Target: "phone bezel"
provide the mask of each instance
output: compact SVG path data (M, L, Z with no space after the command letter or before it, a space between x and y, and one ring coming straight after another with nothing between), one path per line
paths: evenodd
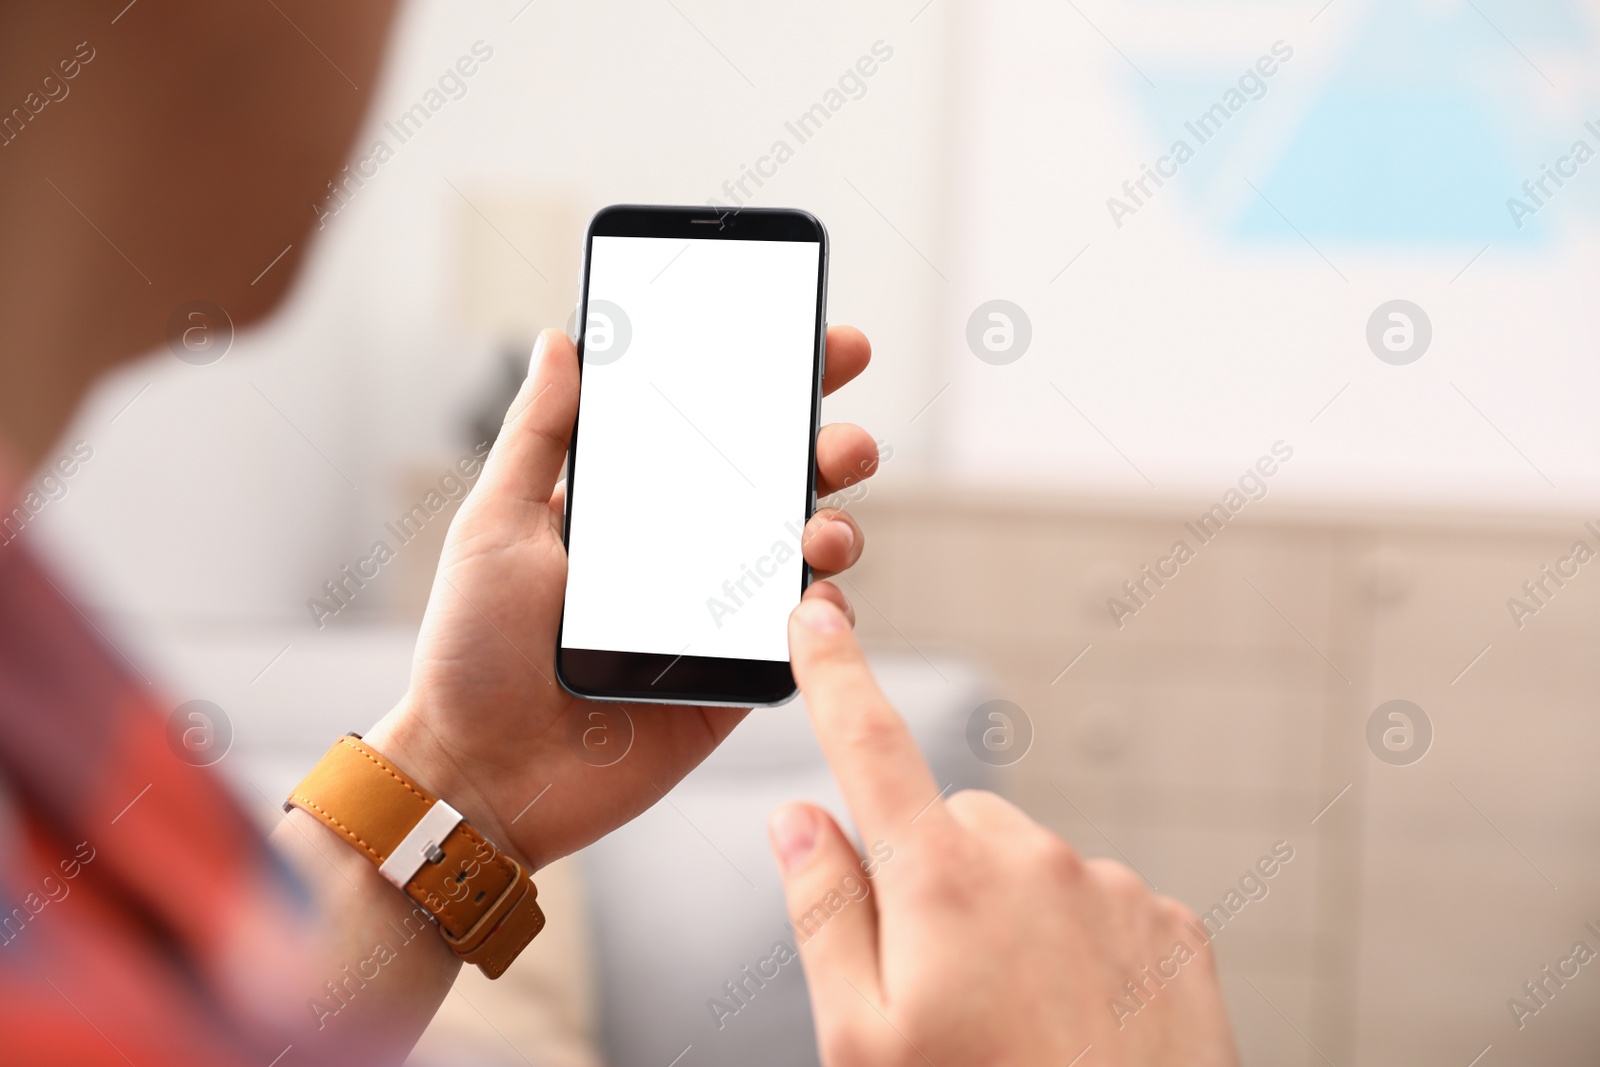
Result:
M567 692L589 700L748 707L775 706L794 698L796 688L789 662L564 648L565 603L556 641L555 668L557 680ZM577 345L581 381L593 240L597 236L657 237L702 240L769 240L809 242L820 244L815 311L811 412L803 518L808 522L816 508L816 449L825 355L828 238L821 221L799 209L751 208L737 210L700 207L616 205L601 209L590 219L585 238L580 298L577 310ZM581 418L575 418L568 454L562 534L564 548L569 543ZM811 567L802 561L801 595L812 580Z

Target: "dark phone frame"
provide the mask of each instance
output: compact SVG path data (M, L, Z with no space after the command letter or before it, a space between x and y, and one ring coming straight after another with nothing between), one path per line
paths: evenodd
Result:
M555 656L557 682L569 693L590 700L747 707L780 705L796 695L795 683L789 662L564 648L564 603ZM581 379L589 298L589 281L593 239L597 236L658 237L697 240L749 240L811 242L820 244L815 315L812 396L807 470L803 514L808 523L816 508L816 448L825 357L828 238L822 223L809 213L794 209L743 209L732 211L706 207L615 205L601 209L591 218L585 238L577 342ZM572 508L575 497L580 419L575 419L568 455L562 535L564 547L569 544ZM812 569L802 559L800 595L812 581Z

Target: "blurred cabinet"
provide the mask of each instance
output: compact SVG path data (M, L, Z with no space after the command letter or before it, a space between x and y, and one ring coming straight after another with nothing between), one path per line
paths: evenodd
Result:
M1308 1064L1468 1063L1489 1044L1523 1062L1574 1062L1600 1047L1600 977L1575 982L1519 1032L1505 1003L1545 965L1569 954L1587 919L1600 920L1599 658L1590 651L1600 617L1600 561L1583 566L1517 627L1506 602L1584 539L1600 550L1579 519L1291 512L1253 504L1203 543L1194 524L1207 504L1155 508L1020 498L877 492L855 507L870 544L860 568L843 579L865 635L890 647L963 652L986 666L1000 696L1021 706L1033 723L1033 746L1003 777L1012 797L1087 853L1121 859L1204 915L1280 840L1295 848L1294 859L1223 926L1216 942L1245 1063ZM1368 735L1374 710L1393 698L1416 703L1426 720L1390 738L1415 747L1395 753ZM1179 540L1193 552L1182 564L1172 558Z

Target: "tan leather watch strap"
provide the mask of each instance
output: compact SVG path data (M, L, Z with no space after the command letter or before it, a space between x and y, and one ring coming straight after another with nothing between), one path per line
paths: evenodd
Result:
M497 978L545 925L531 877L518 863L495 847L447 804L435 798L354 734L341 737L291 794L283 807L298 807L318 819L362 853L392 882L433 916L447 945L464 961L478 966L491 979Z

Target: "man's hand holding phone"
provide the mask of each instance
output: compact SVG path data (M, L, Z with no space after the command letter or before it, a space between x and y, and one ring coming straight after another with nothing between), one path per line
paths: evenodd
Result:
M1150 893L1136 875L1115 863L1080 859L1067 845L995 795L969 792L944 798L904 725L877 688L853 635L849 603L831 582L816 581L788 624L791 661L819 738L863 838L891 843L895 857L873 873L869 896L852 903L800 945L826 1065L1017 1064L1219 1067L1237 1062L1210 951L1192 935L1187 909ZM560 475L578 402L578 354L565 334L546 330L482 475L451 527L418 643L409 691L366 737L534 870L595 840L650 806L713 750L747 712L737 708L589 702L556 685L553 661L566 577ZM825 811L793 804L775 813L771 830L796 924L842 879L862 872L856 850ZM874 473L876 444L857 426L823 426L816 446L818 493L832 493ZM843 512L824 508L806 526L802 552L818 575L851 567L863 549L860 528ZM825 391L832 392L865 370L871 349L860 331L839 326L827 331ZM627 756L597 768L572 741L596 712L631 725ZM1179 941L1187 946L1177 974L1155 987L1147 975L1172 961ZM1140 1007L1129 1015L1109 1010L1114 998ZM1129 981L1144 990L1139 1001L1128 998ZM685 470L685 497L692 498L693 472Z
M944 798L905 727L877 688L851 632L850 605L834 585L819 580L808 589L789 626L792 665L823 748L864 839L890 842L895 858L875 871L868 896L844 909L800 946L827 1067L910 1064L1071 1064L1091 1048L1095 1063L1206 1067L1237 1062L1210 951L1188 931L1189 912L1150 893L1132 872L1110 862L1084 859L1002 799L982 792ZM553 329L541 335L529 371L481 477L451 527L419 640L408 694L366 737L533 870L597 839L647 808L708 755L748 712L735 708L589 702L556 685L553 662L566 579L560 476L578 403L578 356L569 338ZM791 913L797 920L844 877L862 871L854 848L826 812L793 804L774 815L772 828ZM877 446L859 427L833 424L819 431L816 450L818 494L832 493L874 473ZM805 559L819 575L846 570L862 553L862 532L845 513L824 508L809 521L802 542ZM839 326L827 331L824 392L835 390L865 370L871 349L860 331ZM627 756L597 768L572 741L596 713L630 724ZM1156 987L1146 978L1181 942L1188 947L1178 974ZM1140 1007L1121 1018L1108 1007L1115 997ZM1141 982L1142 1001L1129 1000L1127 982ZM685 471L685 497L692 497L693 471Z
M1210 947L1193 932L1200 924L1181 903L1153 894L1138 876L1118 863L1082 859L1070 846L997 795L974 791L944 797L908 730L879 691L846 619L832 603L808 599L790 620L791 661L817 735L863 840L892 845L893 860L875 867L868 896L848 904L818 930L806 924L816 904L864 869L854 846L827 813L809 804L791 804L773 814L771 834L810 992L823 1062L829 1067L975 1067L979 1065L1221 1067L1238 1063Z
M578 404L579 364L572 341L559 330L545 330L536 346L529 372L477 483L450 528L418 641L408 693L365 738L436 793L447 797L475 826L534 870L596 840L646 809L707 756L747 713L744 709L590 702L567 693L555 681L554 657L568 567L561 534L564 487L559 484ZM818 494L824 496L868 477L876 470L877 444L859 426L838 424L821 427L816 444ZM805 559L819 576L846 570L861 556L863 534L847 513L820 508L806 526L801 546ZM858 376L870 362L870 345L860 330L837 326L827 330L823 392L832 392ZM598 767L573 740L592 728L612 731L608 743L629 747L625 757ZM833 584L818 580L805 594L849 610L844 597ZM661 520L692 526L698 521L691 503ZM695 471L682 471L684 501L694 500Z

